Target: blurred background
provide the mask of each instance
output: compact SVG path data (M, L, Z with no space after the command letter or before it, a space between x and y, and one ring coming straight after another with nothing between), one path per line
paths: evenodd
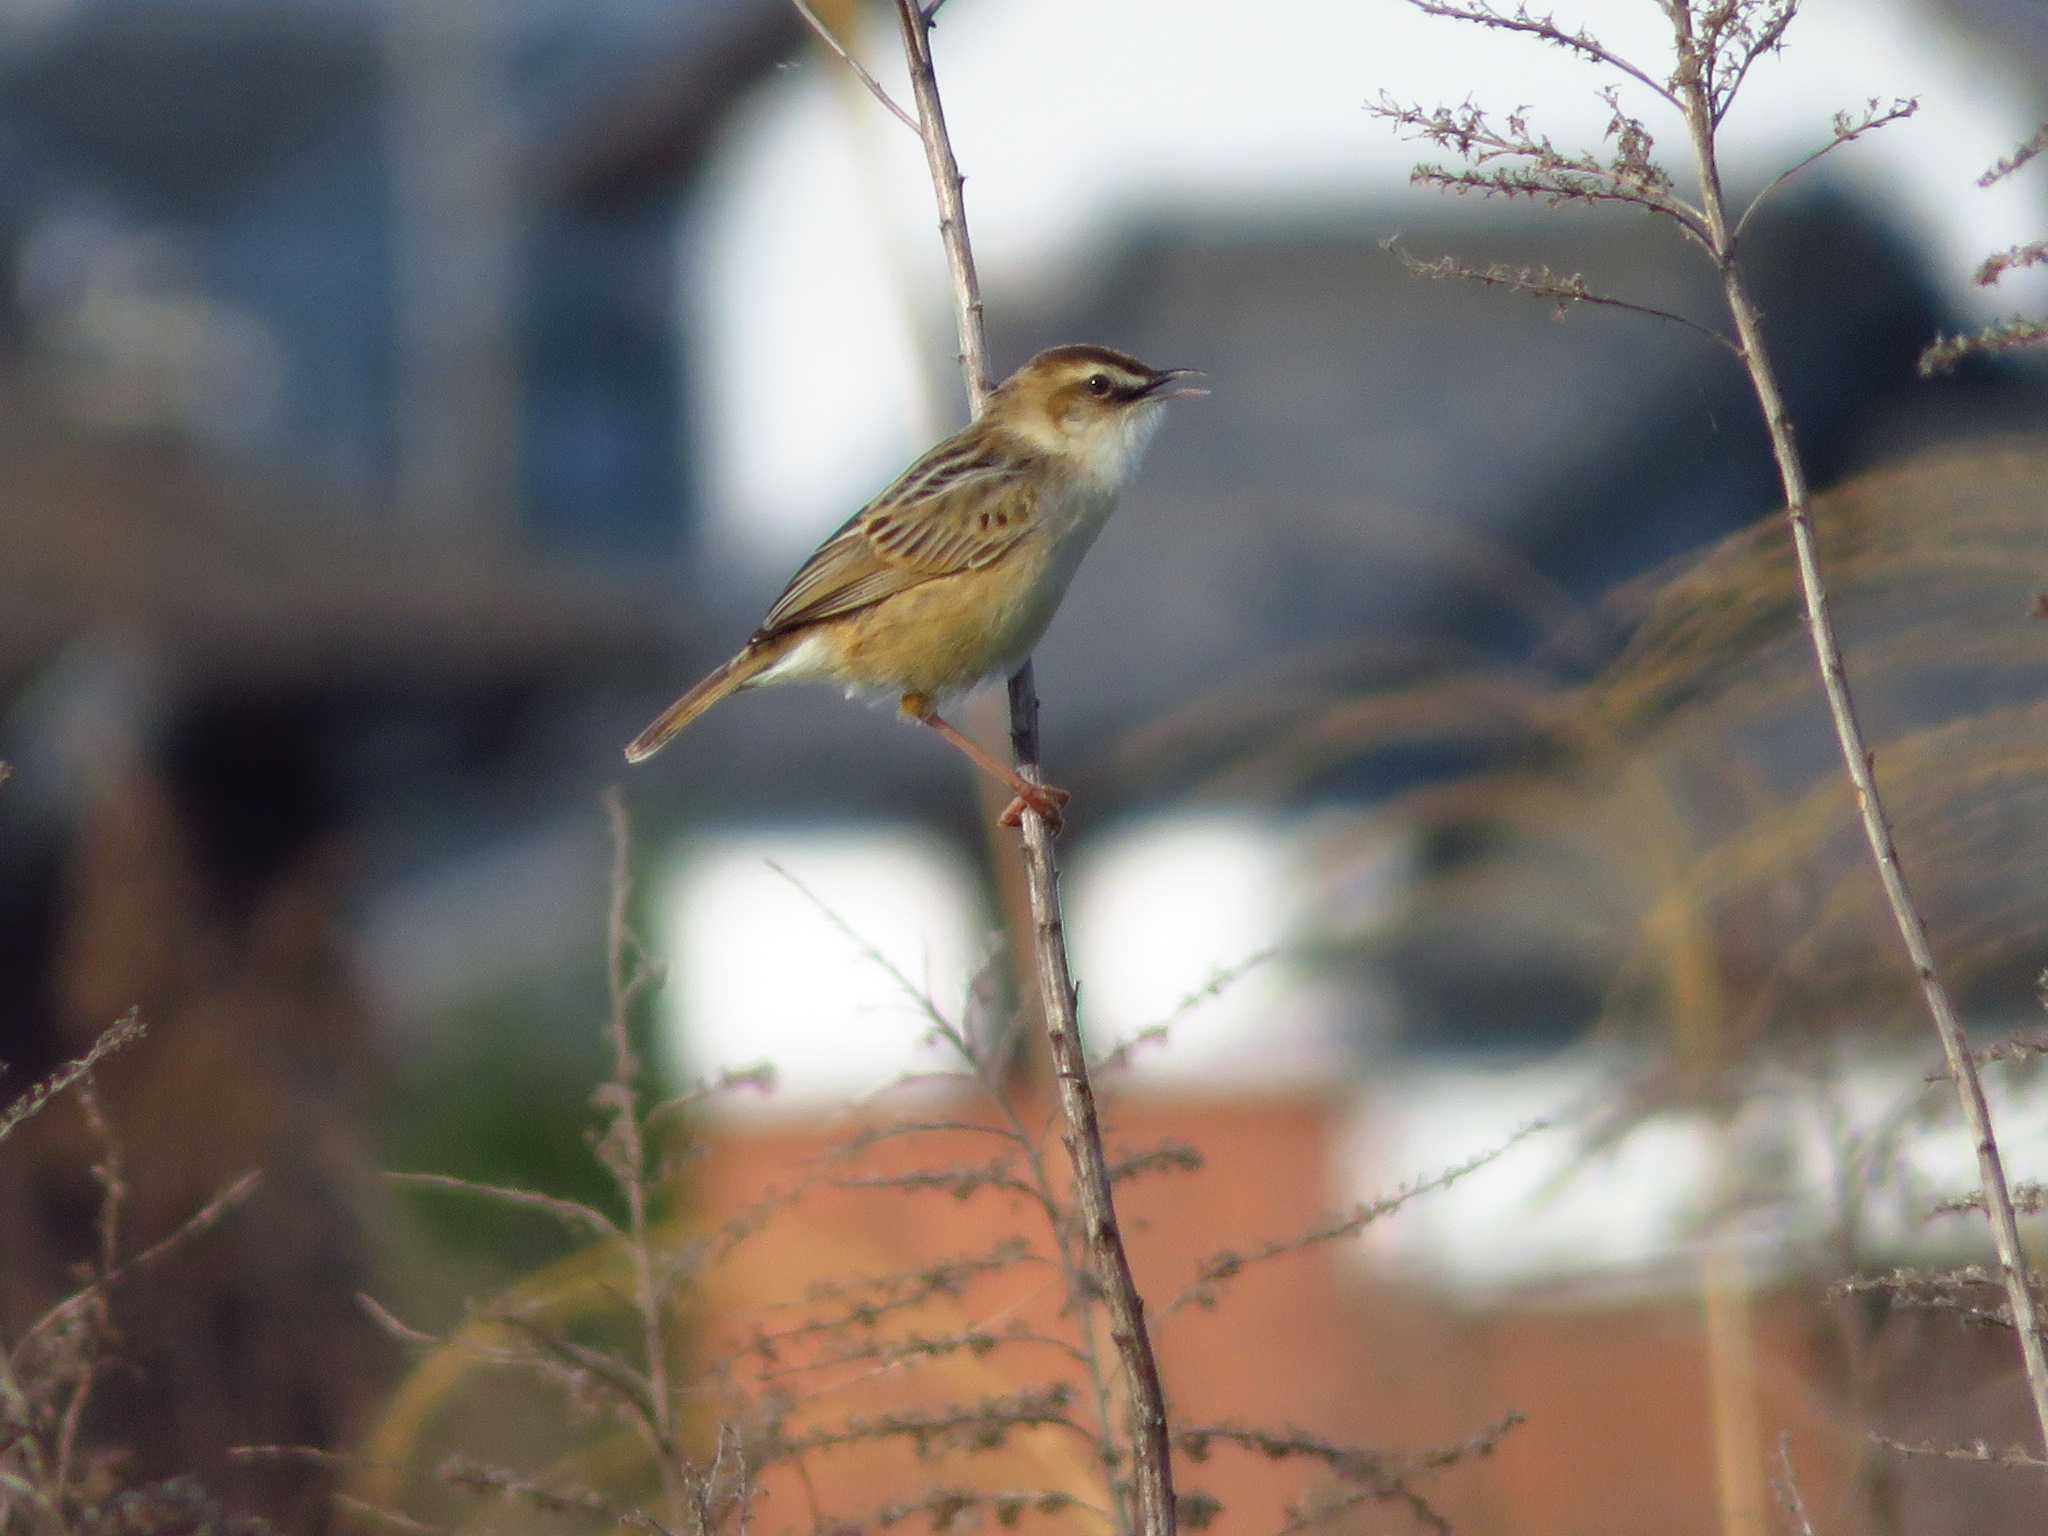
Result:
M1010 845L953 753L822 690L741 697L628 776L619 746L746 635L805 552L964 410L922 149L775 0L10 0L0 8L0 731L0 1090L20 1089L137 1005L154 1032L105 1087L130 1146L138 1242L259 1163L267 1191L132 1337L154 1459L207 1464L232 1439L337 1444L362 1431L403 1362L352 1304L363 1285L458 1296L487 1246L472 1222L392 1205L373 1171L399 1165L574 1191L593 1181L579 1135L603 1060L604 786L622 781L637 826L638 920L672 969L653 1028L671 1082L770 1060L779 1091L720 1125L765 1167L798 1155L831 1110L932 1060L926 1024L829 913L942 1000L958 1001L1002 947ZM1867 1529L2018 1529L1968 1468L1859 1471L1861 1434L2022 1437L2007 1345L1952 1352L1938 1390L1881 1308L1845 1321L1809 1293L1856 1266L1975 1253L1973 1231L1918 1215L1970 1179L1971 1149L1922 1080L1935 1059L1841 788L1778 528L1775 473L1739 368L1679 327L1414 280L1381 245L1583 273L1593 288L1720 325L1712 272L1647 217L1445 200L1408 187L1418 151L1366 112L1379 99L1523 108L1561 145L1600 148L1612 114L1583 64L1378 3L1204 13L1156 0L951 0L935 35L1000 371L1050 343L1087 339L1210 373L1211 399L1176 409L1038 657L1049 775L1077 796L1061 851L1087 1028L1103 1048L1172 1017L1123 1090L1142 1113L1276 1160L1301 1220L1450 1166L1544 1116L1566 1123L1343 1257L1328 1302L1368 1343L1371 1288L1501 1324L1477 1352L1401 1368L1453 1386L1434 1425L1617 1395L1698 1367L1682 1412L1599 1431L1669 1440L1624 1491L1530 1472L1476 1528L1691 1531L1764 1485L1731 1444L1799 1421ZM2043 178L1975 186L2048 112L2048 12L2019 0L1813 0L1728 122L1727 177L1744 194L1823 143L1834 111L1917 95L1920 113L1800 174L1760 214L1746 250L1816 486L1845 633L1907 861L1975 1030L2029 1027L2044 951L2040 905L2048 373L2014 360L1922 382L1913 362L1936 335L2048 306L2042 283L1971 287L1981 257L2048 230ZM32 1306L90 1246L94 1195L83 1129L53 1114L0 1157L8 1307ZM1391 1356L1308 1351L1348 1428L1399 1435L1408 1418L1374 1394ZM816 10L907 101L886 12L820 0ZM1583 15L1611 45L1657 59L1653 7L1587 0ZM2024 1091L2002 1097L2012 1167L2048 1169L2048 1121ZM1728 1296L1760 1297L1745 1377L1725 1353ZM264 1507L310 1521L315 1495L284 1486ZM1575 1337L1607 1307L1614 1357Z

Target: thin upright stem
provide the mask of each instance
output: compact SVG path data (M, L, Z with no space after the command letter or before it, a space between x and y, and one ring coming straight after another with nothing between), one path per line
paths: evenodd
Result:
M1138 1527L1143 1536L1174 1536L1176 1517L1164 1396L1138 1292L1121 1236L1078 1022L1077 999L1066 952L1052 828L1027 805L1020 830L1033 924L1035 970L1063 1116L1063 1141L1072 1163L1084 1237L1122 1367L1127 1396ZM895 0L906 59L940 217L940 231L952 277L962 366L973 411L980 414L991 388L981 297L969 239L962 195L963 180L948 137L930 47L930 15L913 0ZM1012 745L1020 773L1040 783L1037 698L1029 660L1009 684Z
M898 19L920 128L940 217L939 228L954 291L961 364L972 414L979 416L994 385L988 358L982 300L964 213L964 182L948 134L930 46L931 16L911 0L897 0Z
M651 978L632 936L628 912L631 888L630 829L623 800L614 788L603 796L614 846L606 946L610 1009L608 1032L614 1057L606 1103L613 1120L605 1134L610 1154L606 1160L628 1204L627 1247L633 1270L636 1309L641 1324L650 1429L669 1519L676 1520L683 1510L684 1482L678 1465L664 1301L656 1282L654 1249L649 1237L647 1161L637 1081L641 1064L631 1038L631 1014Z
M1992 1235L2044 1447L2048 1447L2048 1365L2011 1197L1983 1088L1962 1025L1935 962L1926 927L1899 861L1891 821L1875 780L1874 761L1859 720L1834 625L1810 519L1809 490L1785 402L1763 338L1760 314L1742 278L1722 196L1715 147L1715 119L1685 0L1668 4L1678 45L1680 93L1726 300L1749 375L1767 425L1784 495L1808 624L1828 707L1864 830L1893 917L1915 972L1975 1146Z
M1063 1120L1062 1139L1073 1167L1084 1235L1123 1370L1129 1406L1139 1525L1142 1536L1173 1536L1177 1520L1164 1396L1144 1314L1118 1224L1078 1019L1078 1001L1068 968L1057 870L1050 831L1042 819L1028 811L1021 829L1033 926L1033 957ZM1036 763L1038 755L1038 704L1028 665L1009 683L1013 746L1019 766Z

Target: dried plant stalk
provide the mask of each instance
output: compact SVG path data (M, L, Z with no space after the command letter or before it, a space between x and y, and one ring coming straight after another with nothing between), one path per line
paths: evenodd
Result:
M1687 200L1652 157L1652 136L1610 87L1612 159L1562 153L1532 130L1521 108L1497 122L1475 104L1431 110L1383 98L1375 114L1465 160L1465 169L1423 166L1414 175L1420 183L1488 196L1540 198L1553 205L1621 203L1667 219L1703 249L1719 274L1740 357L1765 420L1780 478L1807 622L1830 716L1885 898L1921 988L1973 1139L1992 1235L2044 1446L2048 1446L2048 1363L1997 1141L1968 1040L1936 964L1922 915L1906 881L1849 684L1816 551L1806 476L1755 304L1736 256L1741 237L1762 204L1796 174L1843 145L1913 114L1917 101L1868 102L1861 114L1837 113L1828 142L1772 180L1735 218L1727 210L1718 167L1717 133L1752 65L1777 49L1798 11L1798 0L1658 0L1671 26L1675 67L1668 73L1643 68L1519 3L1511 13L1489 0L1408 0L1424 14L1530 37L1618 72L1674 108L1685 124L1699 187L1698 203ZM1442 274L1520 288L1564 305L1587 299L1550 278L1455 267Z
M649 966L628 923L631 890L630 828L622 797L614 786L602 797L614 845L607 927L607 966L610 1005L607 1034L613 1055L611 1078L596 1098L608 1119L597 1143L598 1154L625 1197L628 1215L627 1236L634 1283L633 1304L641 1327L647 1427L662 1480L665 1508L671 1515L683 1508L686 1483L677 1437L666 1322L667 1302L657 1278L657 1242L650 1233L649 1209L652 1192L638 1084L641 1064L632 1039L632 1015L640 1000L659 982L659 971Z
M1032 915L1035 971L1064 1121L1062 1139L1072 1163L1086 1240L1125 1377L1139 1529L1147 1536L1172 1536L1176 1525L1166 1410L1143 1308L1120 1233L1078 1021L1077 1002L1066 952L1052 829L1027 807L1020 832ZM898 0L898 11L921 126L941 211L941 231L953 276L963 366L975 411L981 411L989 386L982 308L961 199L961 178L947 137L929 47L929 20L913 0ZM1029 660L1009 682L1012 748L1020 771L1033 780L1041 778L1037 693Z
M2044 1445L2048 1445L2048 1367L2010 1194L1986 1099L1965 1032L1935 961L1922 914L1905 879L1888 814L1874 777L1874 759L1859 721L1818 560L1809 510L1809 491L1789 416L1763 336L1760 315L1736 259L1735 231L1725 213L1716 155L1717 114L1711 91L1712 69L1694 32L1691 10L1682 2L1670 6L1681 66L1674 79L1692 146L1714 256L1747 371L1766 422L1781 480L1810 634L1830 715L1877 873L1942 1047L1975 1148L1995 1248L2019 1335L2027 1379Z
M1138 1291L1122 1240L1078 1023L1076 995L1065 947L1052 829L1028 807L1022 820L1021 839L1032 921L1034 969L1064 1121L1062 1138L1073 1167L1084 1241L1122 1367L1129 1405L1129 1435L1138 1529L1146 1536L1173 1536L1176 1518L1164 1397ZM930 45L932 13L917 0L896 0L897 19L915 105L917 129L925 150L940 217L940 232L951 276L962 366L971 407L979 415L992 388L979 286L966 224L960 172L947 131ZM1020 773L1041 782L1037 695L1029 660L1009 683L1012 747ZM894 103L862 72L864 83L893 110Z

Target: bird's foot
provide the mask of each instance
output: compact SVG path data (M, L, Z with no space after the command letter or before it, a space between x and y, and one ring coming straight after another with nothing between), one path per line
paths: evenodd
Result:
M998 824L1005 827L1019 827L1026 809L1034 810L1047 824L1050 832L1057 834L1063 826L1063 809L1073 798L1069 792L1052 785L1030 785L1022 789L998 818Z

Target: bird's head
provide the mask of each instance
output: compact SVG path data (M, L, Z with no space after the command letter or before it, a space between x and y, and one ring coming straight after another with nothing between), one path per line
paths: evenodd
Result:
M1036 449L1068 464L1079 474L1113 491L1135 471L1167 400L1204 396L1208 391L1184 386L1180 381L1199 375L1193 368L1155 369L1112 349L1090 345L1066 345L1040 352L1002 383L990 398L983 418L1024 438Z

